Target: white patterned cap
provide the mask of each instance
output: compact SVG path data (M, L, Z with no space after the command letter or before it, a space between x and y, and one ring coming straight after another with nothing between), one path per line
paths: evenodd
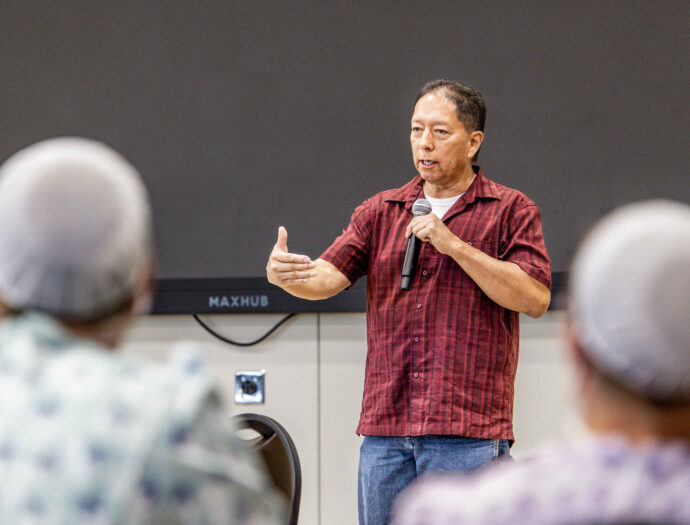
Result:
M7 306L16 310L35 309L66 319L81 320L93 319L110 312L130 298L152 256L150 207L145 188L136 169L115 151L101 143L81 138L56 138L40 142L15 153L0 168L0 297Z
M600 370L647 398L659 400L690 400L690 206L672 201L654 200L623 206L604 218L585 239L576 256L571 273L570 308L583 349Z

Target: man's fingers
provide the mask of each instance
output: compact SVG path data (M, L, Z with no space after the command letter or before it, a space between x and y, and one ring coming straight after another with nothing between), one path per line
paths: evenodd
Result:
M288 284L301 282L306 282L312 277L316 275L316 271L294 271L296 272L283 273L279 274L278 278L282 282Z
M288 251L287 244L287 237L288 237L286 229L282 226L280 226L278 232L278 237L276 245L281 251L286 252Z
M427 242L431 241L432 237L436 237L436 233L440 233L444 226L436 217L430 215L421 216L413 218L407 226L405 236L408 237L413 234L423 241Z
M288 253L286 252L277 251L271 254L271 261L275 262L286 263L299 264L306 265L305 268L309 267L310 268L314 267L314 264L308 256L304 255Z
M408 225L406 229L405 236L407 238L413 234L417 235L417 232L422 228L423 228L426 223L427 216L419 216L413 218Z
M414 223L410 223L407 228L406 233L406 238L413 234L421 239L420 235L422 231L426 229L426 225L422 223L416 222Z
M313 271L314 266L313 263L303 264L305 263L284 263L277 261L273 260L269 262L268 268L271 272L278 274L282 274L284 275L289 273L298 271L305 272Z
M289 253L287 246L287 230L281 225L278 230L278 237L275 245L270 255L266 270L268 281L282 287L288 285L306 283L308 280L316 275L315 264L309 257L305 255Z

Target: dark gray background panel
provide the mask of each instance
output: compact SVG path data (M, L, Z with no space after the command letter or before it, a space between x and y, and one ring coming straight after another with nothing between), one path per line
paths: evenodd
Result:
M526 192L542 208L545 233L555 272L565 272L578 239L595 218L617 205L642 198L661 197L690 200L687 142L689 126L687 105L690 2L315 2L156 1L106 2L69 0L50 2L3 1L0 5L0 156L4 158L25 145L50 136L69 134L98 138L124 153L140 170L149 186L154 208L161 279L261 277L280 223L288 228L290 249L317 257L346 224L355 206L375 192L403 184L414 175L408 138L413 97L424 81L443 76L462 80L482 90L488 103L486 138L479 161L490 178Z

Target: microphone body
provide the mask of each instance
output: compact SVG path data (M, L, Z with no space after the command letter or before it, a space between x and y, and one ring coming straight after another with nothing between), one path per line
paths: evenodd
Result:
M421 244L421 242L415 235L411 235L408 240L407 248L405 254L401 276L401 290L409 290L411 282L415 272ZM419 199L412 205L412 211L414 216L418 216L425 215L431 212L431 204L425 199Z

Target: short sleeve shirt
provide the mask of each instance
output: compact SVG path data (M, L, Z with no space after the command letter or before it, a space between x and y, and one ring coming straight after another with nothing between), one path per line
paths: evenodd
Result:
M320 258L334 264L352 283L365 274L367 278L367 339L368 349L362 410L357 432L366 435L393 436L438 434L497 439L513 439L512 414L519 334L518 313L501 307L490 299L450 256L441 254L429 243L422 243L415 275L408 291L400 290L401 272L407 241L403 233L413 216L411 210L413 203L423 196L423 180L418 176L403 187L382 192L370 198L356 209L349 225ZM459 238L496 259L515 263L529 275L550 288L550 264L543 240L540 210L522 193L489 180L478 166L474 168L477 174L469 189L445 214L443 222Z

